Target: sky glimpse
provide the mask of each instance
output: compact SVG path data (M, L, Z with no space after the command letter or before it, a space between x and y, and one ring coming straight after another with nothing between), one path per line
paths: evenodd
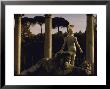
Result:
M84 14L52 14L52 18L57 17L61 17L65 19L72 25L74 25L74 32L80 32L78 31L85 32L86 28L86 15ZM30 30L32 33L33 34L37 34L41 32L40 28L41 30L41 28L39 24L34 24L36 25L31 26L33 25L30 26ZM44 14L25 14L24 17L27 17L32 18L36 16L44 16ZM67 28L63 27L65 28L61 28L60 26L60 31L64 32L63 33L67 31ZM52 34L56 33L58 31L57 28L56 29L52 29ZM43 29L43 34L45 31L45 25L44 23L42 27Z

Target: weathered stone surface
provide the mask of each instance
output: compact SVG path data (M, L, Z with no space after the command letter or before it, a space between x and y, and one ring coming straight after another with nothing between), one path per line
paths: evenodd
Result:
M78 76L83 75L81 76L86 75L87 75L86 70L84 69L87 69L82 67L84 66L83 64L81 69L81 67L76 67L72 65L66 61L67 59L65 58L68 58L68 53L66 52L64 53L60 53L56 54L56 55L55 57L51 59L45 58L42 59L33 66L32 67L28 69L23 71L21 74L22 75L29 75L40 76L44 76L42 75L47 76L63 76L67 75L67 76L71 75L69 76L75 76L73 75Z

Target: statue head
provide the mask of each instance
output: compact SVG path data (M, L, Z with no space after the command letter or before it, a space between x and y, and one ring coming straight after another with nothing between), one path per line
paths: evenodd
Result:
M71 34L75 32L73 31L74 29L73 30L74 26L75 25L68 25L68 28L67 32Z

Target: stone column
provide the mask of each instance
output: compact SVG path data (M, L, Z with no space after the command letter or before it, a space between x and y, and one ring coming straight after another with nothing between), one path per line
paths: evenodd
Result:
M45 36L44 49L44 57L47 58L52 58L52 35L51 30L52 32L52 19L50 14L46 14L45 17Z
M15 14L14 16L15 20L15 24L14 33L14 52L15 50L14 55L15 53L14 58L14 65L15 69L13 70L15 70L15 74L18 75L20 74L21 68L21 19L22 15L18 14Z
M94 70L94 26L93 15L91 14L87 14L87 24L86 37L86 60L90 61L89 62L92 66L91 65L92 69L92 73Z

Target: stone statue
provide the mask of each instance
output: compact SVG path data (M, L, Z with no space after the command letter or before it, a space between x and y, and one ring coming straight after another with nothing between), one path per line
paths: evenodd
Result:
M74 66L74 63L76 55L76 45L78 47L81 53L83 53L83 52L78 42L76 37L74 35L74 28L73 30L74 26L75 25L69 25L68 28L67 33L68 31L68 33L67 37L64 38L64 42L61 48L60 52L62 53L66 45L67 45L67 50L71 55L71 60L68 61L68 63Z

